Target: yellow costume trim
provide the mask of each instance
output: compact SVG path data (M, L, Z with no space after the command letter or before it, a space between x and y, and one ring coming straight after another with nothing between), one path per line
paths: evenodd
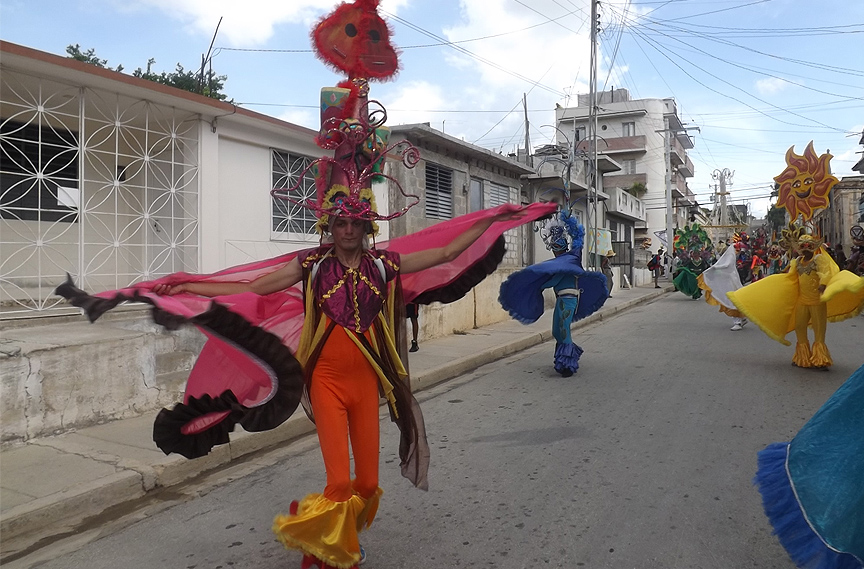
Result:
M793 364L799 367L811 367L811 353L809 343L796 342L795 352L793 356Z
M705 301L712 306L717 306L720 312L732 317L740 318L742 315L740 311L728 308L718 301L712 294L713 292L711 288L704 282L703 273L700 273L697 278L697 285L704 293Z
M834 364L833 362L826 344L824 342L814 341L811 352L811 357L810 361L811 367L828 367Z
M337 194L351 195L351 190L343 185L333 184L326 193L322 201L323 208L329 208L334 206L333 201ZM372 212L377 212L374 193L370 186L367 188L362 188L359 193L359 199L368 201ZM323 233L325 227L329 225L329 214L322 214L315 226L319 234ZM380 230L376 222L370 221L372 230L371 235L377 235Z
M788 272L771 275L748 285L727 295L741 312L771 338L785 345L791 345L784 337L795 328L795 307L800 301L800 291L797 259L792 259ZM851 272L839 269L827 253L822 248L816 262L816 271L820 276L824 275L829 279L824 290L819 299L827 304L827 322L837 322L856 316L864 310L864 277L860 277Z
M819 299L833 306L836 310L829 310L829 322L835 322L854 317L864 311L864 277L860 277L849 271L841 270L833 277Z
M308 279L305 292L304 321L299 342L296 356L301 366L305 368L313 350L320 342L326 330L328 321L327 317L323 315L318 322L314 322L315 306L315 301L312 286L311 279Z
M383 490L379 489L367 500L356 494L344 502L334 502L317 493L308 495L300 501L296 515L277 515L274 520L273 531L286 548L297 549L339 569L349 569L357 565L360 559L359 544L356 533L372 525Z

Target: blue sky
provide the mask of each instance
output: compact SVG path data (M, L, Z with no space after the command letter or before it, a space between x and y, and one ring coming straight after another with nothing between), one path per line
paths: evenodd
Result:
M691 155L697 172L688 184L706 206L714 169L734 169L733 200L749 200L756 215L765 214L772 178L784 168L784 153L792 144L800 154L811 139L819 153L831 150L833 173L847 176L861 156L859 142L864 125L864 2L844 0L608 0L601 3L599 87L626 87L634 98L675 98L683 121L700 128ZM400 74L392 81L373 85L371 96L388 108L389 124L423 122L490 149L507 153L524 142L522 95L527 93L532 146L551 141L555 104L575 104L575 95L589 92L588 0L384 0L381 7L394 32L393 42L402 49ZM253 110L317 129L317 91L342 79L318 62L308 46L310 26L337 3L325 0L1 0L0 5L0 39L61 55L69 43L92 49L112 67L122 63L127 73L155 58L154 72L171 71L178 62L188 69L197 67L209 46L220 17L224 17L215 42L213 69L228 78L224 91L238 103Z

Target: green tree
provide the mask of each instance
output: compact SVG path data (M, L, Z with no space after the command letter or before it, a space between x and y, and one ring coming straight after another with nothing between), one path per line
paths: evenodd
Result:
M162 72L157 74L152 71L152 67L156 59L150 58L147 63L146 71L139 67L131 74L135 77L141 78L199 94L222 101L226 100L228 96L221 92L227 79L226 75L216 75L215 71L210 70L204 73L203 77L197 72L186 69L178 62L173 73Z
M95 54L95 49L91 48L86 51L81 51L80 43L73 45L68 45L66 49L69 58L103 68L111 69L107 64L107 60L98 58ZM113 71L122 72L123 68L121 64Z
M152 67L155 63L155 59L149 58L145 71L139 67L132 72L132 76L148 80L206 96L221 101L225 101L229 98L222 92L227 76L223 75L217 75L212 69L202 74L192 70L186 70L179 62L172 73L163 72L159 73L152 72ZM66 51L70 58L103 68L111 69L107 64L107 60L98 57L93 47L83 52L79 44L67 46ZM124 67L119 64L114 71L121 72Z
M772 204L766 215L766 221L773 232L779 235L782 229L786 228L786 212L785 208L776 207L776 204Z
M648 191L646 185L640 182L635 182L629 187L624 190L638 198L645 194Z

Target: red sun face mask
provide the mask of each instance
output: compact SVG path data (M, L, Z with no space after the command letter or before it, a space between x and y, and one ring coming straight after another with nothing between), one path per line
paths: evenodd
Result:
M340 5L329 15L322 19L312 32L313 46L320 58L337 69L346 73L351 78L384 79L392 76L398 71L398 59L396 51L390 43L390 31L386 23L376 12L378 0L356 0L352 3Z

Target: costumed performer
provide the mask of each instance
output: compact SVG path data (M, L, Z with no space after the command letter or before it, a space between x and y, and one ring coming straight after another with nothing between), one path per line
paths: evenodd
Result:
M850 250L850 255L846 263L846 269L860 276L864 276L864 228L858 224L849 229L853 244Z
M827 323L852 317L864 310L864 278L839 268L823 247L821 239L806 232L806 227L791 224L784 232L784 241L790 243L793 256L787 273L771 275L727 295L741 312L772 338L786 345L790 344L784 337L794 329L797 341L792 363L798 367L827 368L833 363L825 341ZM805 223L816 209L827 207L831 188L838 180L829 174L830 154L816 155L811 141L803 155L797 155L792 147L786 152L787 167L775 180L780 186L777 206L787 208L791 218L796 221L800 215ZM808 325L814 329L814 340L811 348L808 337Z
M694 299L701 298L702 292L697 281L698 277L710 264L713 246L707 232L698 224L694 223L686 226L682 229L676 230L673 242L673 250L680 261L673 276L673 282L677 290Z
M864 407L864 365L840 387L804 426L790 442L773 443L758 453L758 468L754 481L762 495L763 507L779 540L795 563L802 568L835 569L864 569L864 452L864 423L861 419L861 412Z
M777 274L785 271L788 267L787 263L784 262L784 255L780 248L777 244L772 244L769 249L767 255L767 270L766 268L767 275Z
M525 268L509 276L500 286L499 303L514 318L524 324L534 323L545 312L543 290L553 288L556 297L553 315L552 333L556 341L554 356L554 369L564 377L570 377L577 371L583 350L572 341L571 324L592 314L604 304L608 295L606 277L600 272L584 270L581 263L585 229L568 210L561 210L545 223L541 230L541 235L548 249L552 251L555 258Z
M661 288L658 282L663 266L663 262L662 260L664 252L662 247L660 247L657 253L653 255L646 264L646 268L653 273L653 279L655 288Z
M368 78L386 79L398 70L396 53L389 42L389 29L376 12L377 0L361 0L340 6L316 26L313 37L319 56L350 75L338 88L322 91L322 127L316 142L335 156L320 158L297 176L300 181L311 170L316 184L316 200L297 200L291 197L292 188L275 188L273 195L314 211L323 240L319 247L207 275L176 274L91 297L67 281L57 292L85 310L92 321L126 299L152 303L156 322L171 328L186 322L199 326L208 338L187 383L184 402L158 413L152 438L165 453L176 452L190 458L206 455L215 444L225 444L237 422L250 432L275 428L292 414L300 402L316 425L327 475L325 490L292 503L287 516L277 516L273 530L286 546L303 552L302 567L350 569L364 560L357 533L371 525L378 507L379 393L383 395L401 432L399 451L403 475L426 490L429 453L420 407L411 394L405 362L405 302L455 301L494 270L505 254L502 232L555 211L553 205L534 204L525 208L508 205L463 216L388 243L374 244L377 222L397 218L418 202L416 195L413 202L389 216L377 213L370 184L378 176L401 188L396 180L383 172L383 161L390 152L383 108L369 114ZM411 144L400 142L404 165L412 167L420 158ZM354 479L350 476L349 440L355 463Z
M728 292L735 291L743 287L736 265L736 250L732 247L727 247L725 251L714 265L708 268L697 277L698 286L705 294L705 299L708 304L719 307L719 311L735 319L730 330L735 331L741 330L747 321L727 296Z

